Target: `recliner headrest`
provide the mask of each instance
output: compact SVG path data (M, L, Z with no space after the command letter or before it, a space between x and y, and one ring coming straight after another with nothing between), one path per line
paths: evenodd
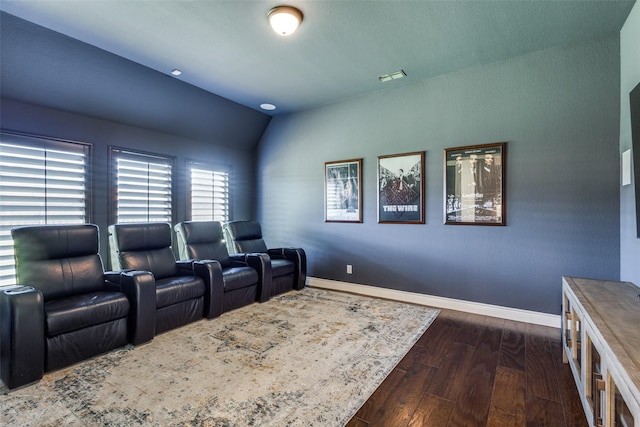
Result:
M19 255L22 261L33 261L72 258L97 254L99 250L99 231L97 226L93 224L81 224L77 225L45 225L17 227L11 230L14 243L15 253Z
M190 244L217 242L224 240L222 228L220 222L214 221L185 221L176 225L176 231L182 230L182 233L186 243Z
M260 223L257 221L233 221L226 224L227 227L232 236L236 240L253 240L262 239L262 235Z
M113 237L119 252L125 252L143 250L150 250L171 247L172 242L171 235L171 226L167 223L143 223L129 224L124 223L120 224L114 224L109 226L109 232Z

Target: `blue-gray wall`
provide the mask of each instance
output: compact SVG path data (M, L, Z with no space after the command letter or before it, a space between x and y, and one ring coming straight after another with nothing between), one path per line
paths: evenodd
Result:
M258 215L270 246L292 245L306 248L311 276L556 314L560 312L562 275L618 279L620 274L620 210L618 146L619 132L619 39L616 35L590 43L549 49L521 57L436 78L299 113L273 118L259 144L257 157ZM443 148L507 141L506 227L443 226ZM426 150L426 225L376 224L376 156ZM324 161L363 158L363 178L364 224L325 223L323 213ZM353 275L346 275L346 264L353 264Z
M109 198L108 177L109 145L176 157L177 173L173 175L178 181L175 187L175 214L176 222L186 220L187 190L185 179L186 159L198 160L232 167L231 178L232 214L240 218L251 217L255 209L254 188L254 153L250 150L236 150L208 140L197 140L166 133L123 124L6 99L0 101L0 126L5 130L83 142L92 144L93 173L92 198L92 221L101 228L101 251L105 264L109 258L107 236L108 217L107 206Z
M253 216L255 209L255 146L270 120L269 116L90 45L0 11L0 129L16 132L91 143L93 148L92 221L102 229L101 247L104 261L108 250L106 229L108 225L108 161L110 145L176 157L175 208L174 217L176 222L186 220L187 190L185 176L186 160L199 160L231 167L231 214L240 218Z
M638 41L640 37L640 4L636 3L625 23L620 35L621 51L620 118L620 149L621 153L631 148L631 128L629 98L629 92L640 83L640 49ZM621 224L620 228L621 250L621 280L632 281L640 286L640 239L637 238L634 184L621 187Z
M257 218L262 222L269 245L300 245L308 251L310 276L353 282L550 313L560 311L560 276L573 275L613 279L635 275L640 243L627 235L636 225L629 208L633 204L632 187L619 190L619 151L626 142L624 116L620 116L621 91L638 82L638 77L625 78L625 57L638 61L632 41L638 38L637 4L623 33L622 58L623 88L620 84L620 43L617 35L580 45L559 47L393 89L393 81L377 93L291 115L278 116L270 122L255 153L251 148L270 119L215 96L206 94L140 66L1 13L4 46L12 36L16 45L42 43L53 54L31 55L32 49L3 49L0 128L86 142L94 144L93 220L102 228L107 226L107 159L109 144L176 156L178 170L184 170L184 159L196 158L233 166L233 219ZM443 148L507 141L507 227L444 226L442 212ZM376 156L425 150L426 154L426 225L378 225L376 215ZM190 114L175 115L164 125L157 120L164 112L149 116L130 108L125 117L95 118L110 113L122 98L94 99L88 111L70 112L86 101L86 87L97 78L115 84L112 70L128 70L122 87L139 82L167 80L169 95L179 105L198 105L198 114L217 119L200 127L189 125ZM324 161L364 158L364 224L324 223L323 208ZM47 64L67 58L92 65L97 60L104 66L72 82L75 90L65 91L64 99L34 89L47 74ZM176 221L186 219L185 183L182 177L177 186ZM40 73L14 73L36 60ZM353 275L347 275L345 264L353 264ZM231 111L236 119L219 121ZM7 80L6 75L20 75L19 79ZM250 128L251 134L235 131Z
M167 75L80 41L0 11L0 93L2 97L51 108L109 120L134 127L152 129L161 133L179 135L185 138L252 151L270 119L268 115L241 105Z

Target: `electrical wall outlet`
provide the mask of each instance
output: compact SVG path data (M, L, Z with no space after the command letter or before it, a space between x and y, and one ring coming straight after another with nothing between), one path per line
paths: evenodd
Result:
M346 270L347 274L352 274L352 265L348 264L346 267Z

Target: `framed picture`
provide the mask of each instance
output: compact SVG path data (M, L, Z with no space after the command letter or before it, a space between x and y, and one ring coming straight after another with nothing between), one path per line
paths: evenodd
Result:
M348 160L329 162L325 162L325 222L351 222L362 223L362 159L354 159Z
M409 223L424 224L424 184L423 180L424 152L411 153L382 156L378 156L378 223Z
M444 204L445 224L464 225L490 225L505 226L505 154L506 142L444 149L445 177L445 197Z

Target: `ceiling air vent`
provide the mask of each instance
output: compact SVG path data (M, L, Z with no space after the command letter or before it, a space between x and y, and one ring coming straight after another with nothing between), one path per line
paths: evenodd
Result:
M407 75L404 70L400 70L395 72L379 76L379 78L378 78L380 82L384 82L392 80L396 80L407 76Z

